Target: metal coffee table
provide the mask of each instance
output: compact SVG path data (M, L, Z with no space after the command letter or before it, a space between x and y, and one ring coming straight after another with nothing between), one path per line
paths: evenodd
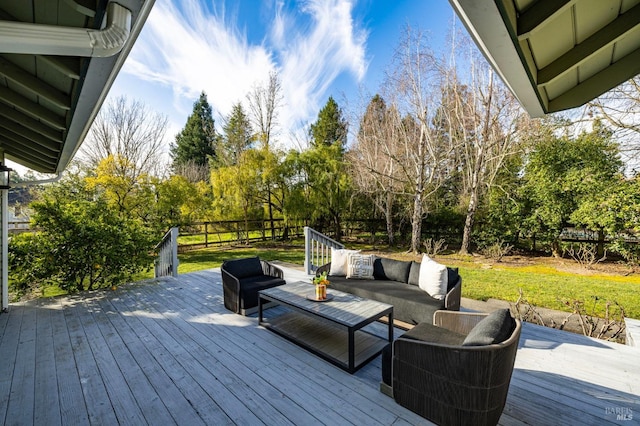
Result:
M386 344L393 341L393 306L335 290L328 290L331 300L321 302L310 300L314 293L314 287L311 283L297 282L259 291L259 324L269 329L350 373L356 371L380 353ZM388 340L361 329L384 316L388 317ZM268 309L269 317L265 318L264 305L269 302L273 305L282 305L284 309L278 308Z

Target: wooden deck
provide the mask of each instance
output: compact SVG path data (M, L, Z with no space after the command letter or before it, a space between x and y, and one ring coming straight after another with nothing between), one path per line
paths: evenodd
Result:
M400 406L379 391L380 356L352 376L256 324L257 318L234 315L223 308L220 273L215 269L158 280L157 284L140 283L124 286L116 291L100 291L77 296L12 304L8 314L0 314L0 423L8 425L101 425L236 424L245 425L326 424L391 425L424 424L428 422ZM525 323L506 408L500 424L636 424L640 418L640 350ZM378 323L367 326L384 336L387 330L385 325ZM288 271L288 278L295 278L296 271Z

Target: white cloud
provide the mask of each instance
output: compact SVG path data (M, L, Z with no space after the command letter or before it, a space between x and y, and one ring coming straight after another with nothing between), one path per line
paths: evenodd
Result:
M285 4L280 0L268 11L274 16L269 28L265 28L264 37L259 44L251 44L235 25L225 20L224 10L208 10L201 2L194 0L182 0L177 8L177 0L158 0L134 49L131 53L123 71L139 78L171 89L174 97L174 108L181 108L192 104L202 90L206 92L214 110L222 116L228 114L233 104L244 99L251 88L265 81L270 71L278 70L282 84L283 105L280 115L283 139L301 123L313 121L328 96L327 90L339 73L348 72L360 81L366 72L365 48L367 33L356 26L351 15L353 7L351 0L311 0L302 2L296 9L285 9Z

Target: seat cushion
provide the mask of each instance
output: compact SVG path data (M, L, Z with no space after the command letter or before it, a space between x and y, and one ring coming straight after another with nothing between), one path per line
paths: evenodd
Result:
M402 335L401 338L422 341L433 343L458 346L462 344L466 336L462 334L440 327L427 323L420 323Z
M463 342L463 346L480 346L501 343L509 338L515 328L515 321L511 315L509 309L499 309L490 314L473 327Z
M239 279L255 276L259 276L263 275L262 266L259 257L252 257L243 259L225 260L221 266L230 274Z
M455 346L459 346L466 337L462 334L458 333L427 323L420 323L399 337L401 338ZM392 354L393 356L392 344L390 343L383 349L381 358L382 380L385 384L392 386L392 381L391 377L392 373Z
M376 280L391 280L403 283L407 283L408 282L411 265L411 261L403 261L387 258L379 257L374 260L374 268L373 275Z
M286 284L285 280L280 278L263 275L262 276L252 277L248 277L240 280L240 309L249 309L258 306L258 291L261 290L270 288Z

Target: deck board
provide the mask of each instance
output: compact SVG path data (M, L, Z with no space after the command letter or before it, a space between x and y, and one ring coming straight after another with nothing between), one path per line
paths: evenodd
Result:
M48 309L38 309L36 317L36 332L35 363L34 367L35 371L35 386L34 403L35 407L43 407L34 411L34 423L39 424L54 425L61 424L60 407L55 359L54 339L52 321L52 312ZM35 368L36 365L40 368L35 369Z
M149 282L122 286L116 291L98 291L80 295L12 304L8 314L0 314L0 418L3 424L188 424L296 424L416 425L429 423L396 403L377 389L381 374L380 355L353 376L258 325L256 316L239 316L224 309L219 270L207 270ZM546 424L617 424L616 410L640 414L640 371L637 367L640 350L529 324L524 324L508 399L500 425ZM385 338L387 325L375 322L364 329ZM396 337L404 331L395 330Z
M34 415L35 385L35 377L34 370L36 355L36 320L37 308L29 307L25 312L23 316L19 333L17 356L14 366L13 379L5 421L5 425L17 425L24 419L25 423L32 423ZM22 391L23 387L27 392ZM23 410L24 406L28 410ZM16 419L21 419L19 423Z

